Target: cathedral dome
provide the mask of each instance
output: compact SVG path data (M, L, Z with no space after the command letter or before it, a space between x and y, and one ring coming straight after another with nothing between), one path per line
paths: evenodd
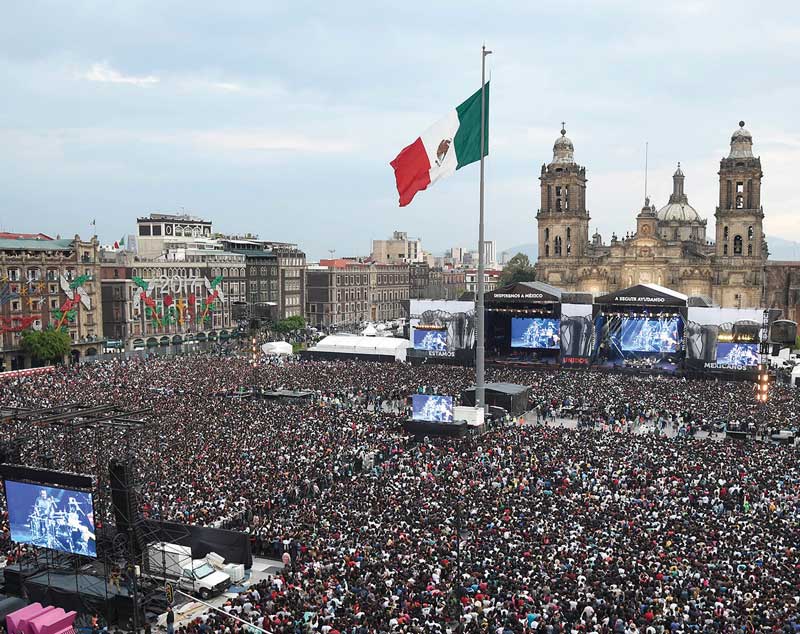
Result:
M701 222L701 219L697 211L688 203L688 199L684 191L684 184L685 176L680 167L680 163L678 163L677 169L673 175L673 192L670 197L667 205L663 207L658 211L657 216L659 221L670 222L675 221L683 223L690 223Z
M670 203L663 207L658 212L658 220L667 222L671 221L686 222L700 222L701 219L697 211L688 203Z
M551 164L555 163L570 164L574 163L574 147L572 142L566 135L566 131L564 127L561 128L561 136L555 141L553 149L553 160Z

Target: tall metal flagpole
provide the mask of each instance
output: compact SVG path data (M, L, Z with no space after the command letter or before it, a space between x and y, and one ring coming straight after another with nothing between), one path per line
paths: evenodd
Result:
M484 275L485 265L484 232L484 176L485 120L486 105L485 100L485 57L493 52L482 45L481 95L480 162L479 218L479 241L476 319L476 405L485 410L485 394L484 363L485 359L484 338Z

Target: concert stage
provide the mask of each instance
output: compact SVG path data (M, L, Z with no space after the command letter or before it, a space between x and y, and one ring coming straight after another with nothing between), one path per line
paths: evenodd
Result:
M102 613L111 624L131 620L133 613L133 601L123 582L119 590L109 585L104 577L86 572L69 571L52 569L43 570L22 564L12 564L4 568L5 588L7 593L26 597L30 600L84 613Z
M523 415L528 409L528 397L530 388L526 386L508 383L489 383L485 385L485 401L487 405L501 408L513 415ZM475 386L462 392L461 396L462 402L466 405L475 405L476 399Z
M465 421L441 422L432 422L409 419L403 422L403 430L407 433L413 435L415 439L420 440L425 437L440 437L461 438L467 435L469 426Z

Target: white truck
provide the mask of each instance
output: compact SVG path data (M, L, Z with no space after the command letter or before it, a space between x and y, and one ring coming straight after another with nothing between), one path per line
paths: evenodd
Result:
M145 571L151 577L176 582L179 589L185 592L194 594L205 600L212 596L223 593L232 584L230 575L215 568L206 558L200 559L192 559L191 548L167 542L156 542L148 545L145 562Z

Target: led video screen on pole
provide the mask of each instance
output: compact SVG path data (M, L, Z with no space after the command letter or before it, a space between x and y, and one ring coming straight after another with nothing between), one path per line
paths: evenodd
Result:
M673 353L678 351L680 345L679 328L679 317L672 317L667 319L647 318L623 318L621 324L620 346L622 351L629 352Z
M416 328L413 332L413 345L416 350L433 350L440 351L447 350L447 330L433 330Z
M760 363L759 343L718 343L716 350L716 364L725 365L738 368L742 367L755 366Z
M4 480L11 537L12 541L70 553L96 557L96 541L92 493L88 492L30 483Z
M560 338L560 320L551 318L511 318L511 348L552 349L558 349Z
M453 404L451 396L430 395L416 394L412 396L412 418L416 420L438 422L453 422Z

